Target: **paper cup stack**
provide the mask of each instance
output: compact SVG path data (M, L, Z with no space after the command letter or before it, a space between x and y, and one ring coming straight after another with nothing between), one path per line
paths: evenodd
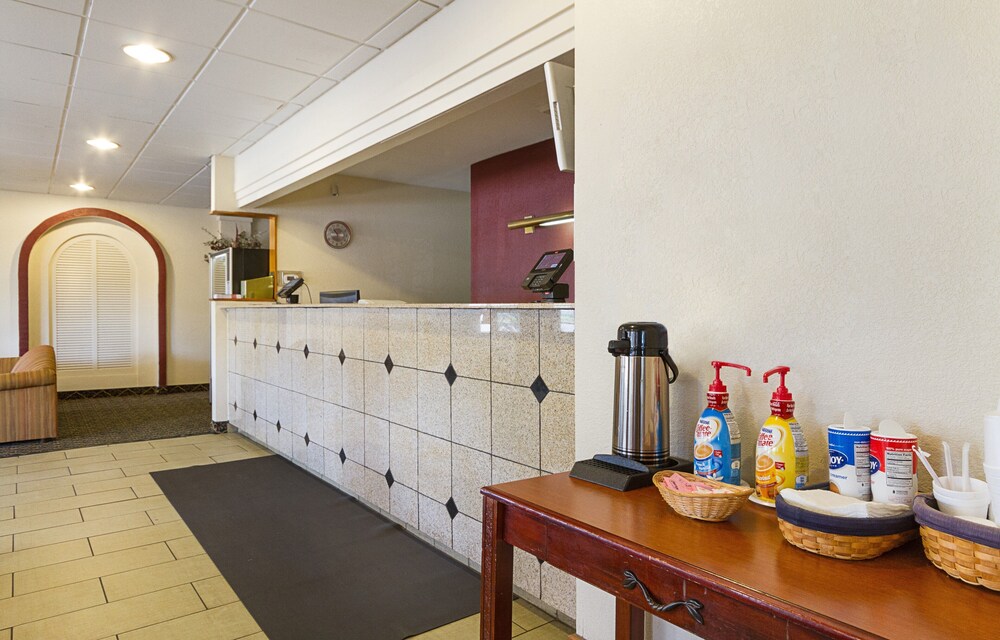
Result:
M987 414L984 423L984 473L991 497L991 507L990 518L995 523L1000 524L1000 404L998 404L997 411Z

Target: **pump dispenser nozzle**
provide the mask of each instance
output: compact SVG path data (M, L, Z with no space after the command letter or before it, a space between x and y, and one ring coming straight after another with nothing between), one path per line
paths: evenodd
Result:
M763 381L766 383L769 377L775 374L780 375L780 383L776 390L773 392L770 404L772 410L772 414L784 417L792 416L794 412L794 401L792 395L785 385L785 376L791 369L786 366L779 366L770 370L763 374Z
M728 367L744 370L749 377L752 374L751 369L742 365L732 363L717 361L712 361L711 365L715 370L715 379L709 384L708 399L709 407L724 411L728 405L728 392L727 388L723 383L720 376L721 368Z

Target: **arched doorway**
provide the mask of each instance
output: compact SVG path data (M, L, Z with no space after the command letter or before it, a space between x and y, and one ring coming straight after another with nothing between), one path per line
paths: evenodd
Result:
M158 385L162 387L167 385L166 366L166 266L164 253L155 238L143 227L134 221L113 211L95 208L80 208L64 212L51 217L40 224L28 235L19 253L18 266L18 298L19 344L22 355L29 347L30 321L30 297L32 293L29 281L30 268L29 263L32 251L42 236L55 227L69 221L84 218L104 218L118 222L137 232L149 245L155 256L157 267L157 338L158 353L157 374Z

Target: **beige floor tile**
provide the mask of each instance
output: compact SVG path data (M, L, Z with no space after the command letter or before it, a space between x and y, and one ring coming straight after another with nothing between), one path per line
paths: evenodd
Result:
M137 476L127 477L123 475L117 478L84 484L75 486L77 496L81 495L103 491L128 487L131 488L137 497L147 497L151 495L159 495L163 493L150 476Z
M125 469L132 467L157 463L163 461L162 457L151 451L149 455L125 460L114 460L76 465L71 464L70 468L70 472L74 474L78 474L113 469Z
M17 488L16 484L10 484L6 485L0 485L0 496L4 496L9 495L16 493Z
M219 575L219 571L207 555L200 555L172 561L105 576L102 580L108 602L125 599L179 585L190 583Z
M246 452L248 450L237 443L229 441L217 443L196 445L196 447L203 455L207 455L213 457L217 455L222 455L232 453Z
M473 640L480 637L480 614L473 615L413 637L412 640ZM518 637L526 631L516 624L512 623L511 637Z
M57 460L52 460L43 462L23 463L18 465L18 473L28 473L38 471L68 467L72 465L78 465L115 460L111 453L101 453L82 458L77 458L70 460L64 456Z
M21 626L17 630L17 640L49 640L56 638L63 640L89 640L126 632L194 613L204 609L200 599L190 584L162 591L56 616Z
M18 595L39 591L94 578L104 577L106 579L112 575L158 564L174 562L174 558L165 543L154 544L80 559L14 573L14 592Z
M522 599L517 599L513 601L512 612L512 618L515 623L526 630L531 630L541 626L553 620L551 616Z
M168 546L176 558L180 559L205 553L204 549L193 535L167 541ZM161 526L168 526L174 523L167 523Z
M20 494L15 493L10 495L0 496L0 506L12 506L21 505L34 502L46 501L75 495L72 485Z
M3 575L0 575L0 600L12 597L13 591L12 580L14 575L10 574Z
M132 450L128 451L116 452L115 457L120 460L125 460L139 458L151 455L158 455L163 456L168 454L181 453L190 453L197 455L199 450L192 444L186 445L179 445L171 447L140 449Z
M66 459L66 451L55 451L46 453L30 454L0 459L0 467L17 466L28 464L57 460Z
M16 506L15 510L18 518L44 514L53 512L105 504L117 503L130 500L135 500L136 496L130 487L99 492L83 495L30 503Z
M19 550L61 542L143 527L153 524L148 516L143 512L115 517L33 531L14 535L14 549ZM39 517L46 517L53 514L47 514Z
M207 607L212 608L239 601L239 598L222 575L194 582L193 585Z
M81 518L79 510L69 510L9 520L0 522L0 535L16 535L20 533L55 527L80 522Z
M98 555L157 542L172 540L191 536L191 530L182 522L178 521L159 525L145 526L107 534L90 537L89 541L94 554ZM151 523L147 518L147 525Z
M574 631L559 621L553 621L529 631L518 637L521 640L567 640L569 635Z
M9 520L14 518L14 508L9 506L7 507L0 507L0 521L5 520Z
M137 475L161 471L215 463L212 459L208 457L202 458L193 458L181 461L155 463L153 464L145 464L133 467L127 467L123 469L126 476Z
M147 511L147 514L154 524L162 524L182 520L179 514L172 506L169 506Z
M243 451L245 452L213 456L213 460L219 463L230 462L234 461L268 456L273 454L270 452L251 452Z
M71 486L76 487L92 482L124 477L124 473L119 468L110 470L74 475L68 475L35 481L23 482L17 484L17 493L21 494L58 487L62 487Z
M152 449L151 441L139 441L141 442L119 443L107 446L111 451L116 453L124 451L148 449Z
M88 521L100 519L169 506L167 499L163 496L153 496L145 498L118 502L90 507L80 508L84 520Z
M20 484L20 483L52 478L69 475L69 469L65 467L55 469L50 469L28 473L15 473L0 475L0 485L13 484Z
M94 455L106 452L110 452L111 448L107 445L101 445L97 446L66 450L64 452L67 459L88 457Z
M263 632L259 632L245 637L239 640L268 640L267 636ZM0 640L3 640L1 636Z
M105 602L103 591L99 580L95 579L52 589L14 597L0 601L0 628L12 627L96 606ZM61 632L47 636L51 638L65 638ZM20 640L20 628L18 634Z
M17 572L92 556L91 548L88 540L84 538L51 545L33 548L0 555L0 573Z
M13 551L13 536L8 535L6 536L0 536L0 553L9 553Z
M236 640L261 630L242 603L233 603L224 606L197 613L156 625L119 635L119 640L187 640L191 638L202 640Z
M224 440L225 436L221 434L199 434L201 435L186 436L149 441L150 445L155 449L174 447L181 445L186 445L213 442L220 442Z

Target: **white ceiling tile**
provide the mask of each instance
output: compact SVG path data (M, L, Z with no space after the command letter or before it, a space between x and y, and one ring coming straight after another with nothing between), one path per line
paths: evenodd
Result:
M227 53L221 51L211 62L200 79L206 82L285 102L300 92L314 80L313 76L300 72L291 70Z
M446 6L452 2L452 0L424 0L440 8Z
M25 3L76 15L82 15L85 5L85 0L19 0Z
M151 102L164 103L168 106L174 102L188 83L185 79L166 76L146 69L113 64L89 59L80 59L74 86L76 87L115 95L142 98Z
M438 8L430 4L418 1L365 42L370 45L383 50L387 48L411 31L437 12Z
M175 189L192 178L193 173L181 173L144 169L133 168L129 171L127 179L162 184L168 184L173 185Z
M72 64L72 56L4 42L0 42L0 78L21 80L28 79L52 83L60 83L64 85L68 82Z
M275 125L278 126L304 107L301 105L293 103L288 103L272 116L266 120L267 124Z
M264 14L251 11L224 44L221 50L315 75L321 75L355 48L356 44L352 41Z
M245 140L258 141L271 131L276 128L275 125L264 123L262 123L249 133L241 138Z
M254 128L259 122L228 116L217 112L209 111L188 105L185 99L170 115L166 121L165 126L169 128L175 128L198 132L210 133L235 138L239 138Z
M0 139L0 143L5 153L38 159L45 160L50 164L56 146L54 141L21 140L11 139Z
M337 82L328 78L319 78L313 83L293 98L291 102L301 106L305 106L309 104L317 98L325 93L331 88L337 84Z
M254 10L288 19L292 21L359 42L363 42L411 4L414 0L299 0L292 2L285 0L258 0L254 5Z
M142 159L152 162L163 160L205 165L209 160L211 154L205 154L193 149L169 145L158 141L158 136L154 138L144 151L142 155Z
M127 178L111 193L111 197L116 200L155 203L159 202L171 194L180 184L172 185L131 179Z
M361 45L335 67L325 74L325 77L339 82L343 80L380 53L380 49L365 45Z
M201 161L185 161L160 158L149 158L145 153L141 158L137 160L134 166L135 169L146 169L179 173L185 173L189 175L199 171L205 168L205 162Z
M234 156L239 154L251 147L256 143L256 140L241 139L235 142L224 150L221 155Z
M53 127L26 124L13 118L0 117L0 140L31 140L55 144L59 132L57 121ZM2 144L0 144L0 151L2 151Z
M233 143L237 138L196 132L165 126L158 130L153 139L158 143L176 147L188 148L206 158L211 155L219 153Z
M0 99L52 107L64 107L67 88L65 84L59 84L43 82L32 80L16 80L4 74L0 76Z
M77 111L82 115L92 115L97 116L104 115L127 120L142 121L148 121L154 124L158 122L169 109L170 102L151 100L136 97L108 94L103 92L77 88L73 92L71 103L71 112Z
M55 52L69 54L75 53L81 21L79 17L10 0L0 0L0 41L24 45Z
M5 176L16 175L34 178L48 178L51 171L51 158L48 159L34 158L18 155L11 152L0 152L0 174Z
M90 20L82 52L83 58L141 70L153 74L160 74L182 78L186 80L193 76L212 52L212 48L124 27ZM123 53L122 47L131 44L148 44L168 52L174 57L170 63L155 65L145 65Z
M211 172L209 167L205 167L198 173L186 184L185 189L198 186L203 187L210 187L211 183Z
M61 121L62 107L44 106L9 100L0 100L0 121L8 120L25 125L52 127L58 127Z
M254 95L226 87L215 85L199 79L189 90L182 101L181 106L196 107L205 110L259 122L265 120L273 114L282 106L283 102L272 99Z
M208 209L210 206L210 189L206 188L200 188L196 190L188 191L186 187L161 202L162 204L175 207L196 208Z
M184 41L214 47L242 10L240 7L215 0L97 0L94 4L91 15L92 19Z
M153 123L118 118L101 113L94 113L71 108L66 120L63 138L63 145L85 145L86 140L94 138L106 138L120 144L121 148L113 153L133 153L139 150L152 133L155 127ZM93 149L88 144L87 149Z

